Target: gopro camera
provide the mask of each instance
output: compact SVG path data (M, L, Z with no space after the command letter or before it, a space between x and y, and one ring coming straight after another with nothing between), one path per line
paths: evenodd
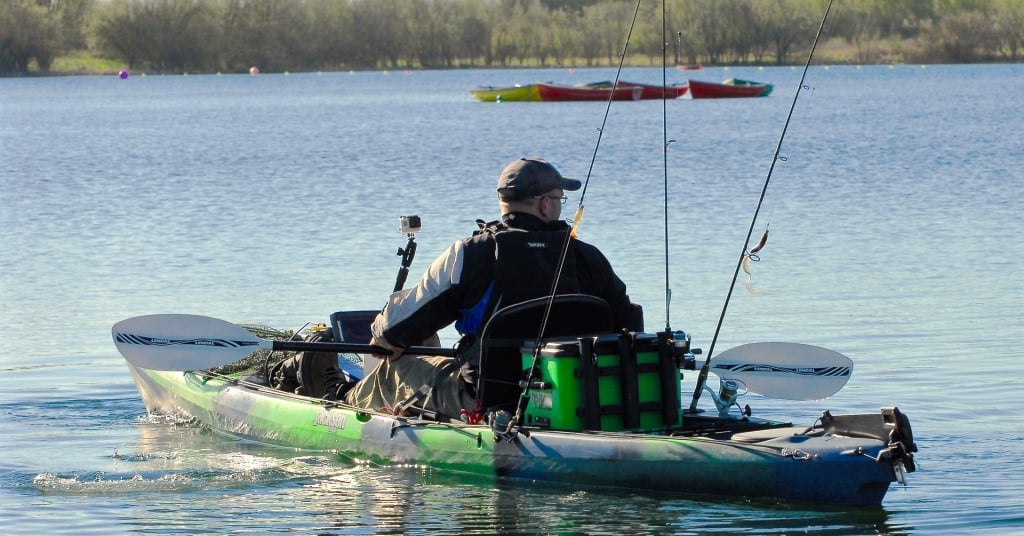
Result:
M419 216L413 215L409 216L400 216L400 226L399 231L404 234L411 236L422 230L421 229L421 220Z

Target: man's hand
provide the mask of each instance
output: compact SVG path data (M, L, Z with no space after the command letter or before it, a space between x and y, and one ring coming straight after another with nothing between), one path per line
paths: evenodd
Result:
M391 353L387 354L371 354L375 357L382 360L395 361L402 357L405 349L396 347L396 348L391 349ZM376 338L372 338L369 345L377 346L383 348L388 348L387 346L380 344Z
M390 350L391 354L370 354L381 360L395 361L402 357L404 353L404 348L398 347L393 347L389 344L381 344L379 340L374 337L369 342L370 345ZM440 340L436 333L423 341L422 346L432 347L436 347L440 346Z

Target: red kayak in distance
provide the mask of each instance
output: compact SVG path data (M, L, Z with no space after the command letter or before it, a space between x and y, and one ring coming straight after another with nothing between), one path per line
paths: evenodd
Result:
M537 82L536 86L539 91L541 101L547 102L566 101L606 101L612 95L613 100L639 100L643 93L643 88L636 86L621 86L613 89L610 85L606 87L568 86Z
M630 87L638 87L642 90L640 98L642 100L667 98L672 99L678 98L686 94L688 90L687 84L677 84L665 86L630 82L624 81L619 81L617 85L621 88ZM606 88L612 87L612 82L608 81L588 83L583 87Z
M757 97L766 96L771 93L773 85L737 79L729 79L722 83L716 83L693 80L689 80L688 85L691 98L696 99Z

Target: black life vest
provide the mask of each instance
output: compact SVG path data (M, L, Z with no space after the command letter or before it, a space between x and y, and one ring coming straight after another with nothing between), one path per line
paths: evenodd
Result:
M490 234L495 243L495 259L492 283L486 308L486 319L499 308L539 297L551 295L562 252L569 229L563 225L542 229L523 229L509 226L500 222L493 222L483 227L479 232ZM572 240L569 240L569 247L555 291L555 295L579 292Z

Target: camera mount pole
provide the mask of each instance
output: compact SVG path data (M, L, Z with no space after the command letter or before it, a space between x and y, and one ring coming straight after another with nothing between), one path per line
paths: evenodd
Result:
M409 268L414 257L416 248L415 238L415 234L409 234L407 243L405 248L398 248L397 255L402 256L401 266L399 270L393 292L396 292L402 289L408 276Z
M415 255L416 250L415 235L420 229L420 221L418 216L410 216L400 218L400 231L406 234L408 238L406 246L397 250L397 255L402 257L401 265L397 275L395 286L393 292L397 292L402 289L406 281L410 267Z

